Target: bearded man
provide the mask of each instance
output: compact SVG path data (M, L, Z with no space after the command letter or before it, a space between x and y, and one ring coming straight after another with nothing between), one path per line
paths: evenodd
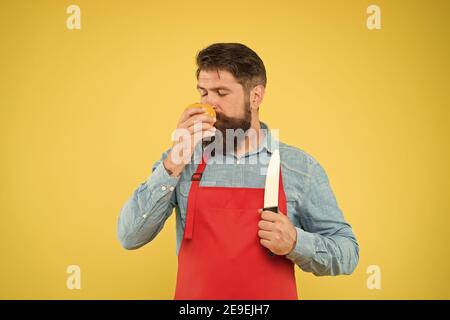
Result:
M125 249L136 249L152 241L161 230L175 208L178 264L177 280L174 299L299 299L294 270L295 265L318 276L348 274L353 272L359 260L359 247L351 227L345 220L332 191L325 170L314 158L302 150L279 141L265 123L259 120L259 110L265 94L267 80L265 67L259 56L247 46L237 43L215 43L201 50L197 56L197 89L200 94L200 102L214 107L216 117L211 116L202 107L184 109L174 132L174 143L153 165L151 175L133 193L121 210L118 225L118 238ZM277 186L267 187L268 169L279 175ZM276 209L265 207L266 196L275 191Z

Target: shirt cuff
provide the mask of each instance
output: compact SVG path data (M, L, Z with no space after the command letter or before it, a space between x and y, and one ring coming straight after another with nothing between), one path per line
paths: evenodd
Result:
M177 185L181 175L177 176L170 176L168 172L166 170L163 164L163 162L161 162L155 169L152 174L148 177L147 182L148 185L158 186L164 190L165 192L165 189L172 189L169 191L173 191L176 186Z
M300 228L296 227L297 235L297 239L296 244L294 248L290 253L285 256L289 259L296 263L305 263L311 261L313 258L315 253L314 246L314 235L305 231Z

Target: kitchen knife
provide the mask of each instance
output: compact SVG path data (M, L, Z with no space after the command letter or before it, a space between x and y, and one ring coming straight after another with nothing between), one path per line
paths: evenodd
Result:
M278 213L278 204L279 182L280 164L280 160L279 149L274 150L270 159L269 164L267 171L265 184L264 199L264 206L263 211L268 210L273 212Z

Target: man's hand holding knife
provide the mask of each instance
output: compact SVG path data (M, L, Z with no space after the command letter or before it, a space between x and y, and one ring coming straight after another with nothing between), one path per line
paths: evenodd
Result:
M297 239L297 233L295 227L285 214L277 213L267 210L260 209L257 211L261 214L261 219L258 224L259 229L258 233L261 245L267 248L273 253L277 255L285 255L291 252L295 247Z

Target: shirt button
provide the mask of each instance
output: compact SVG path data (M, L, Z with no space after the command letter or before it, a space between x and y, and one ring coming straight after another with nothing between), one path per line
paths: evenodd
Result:
M174 191L174 187L172 185L169 189L170 191Z
M161 190L164 191L166 190L166 186L161 186Z
M141 217L146 218L148 216L145 214Z

